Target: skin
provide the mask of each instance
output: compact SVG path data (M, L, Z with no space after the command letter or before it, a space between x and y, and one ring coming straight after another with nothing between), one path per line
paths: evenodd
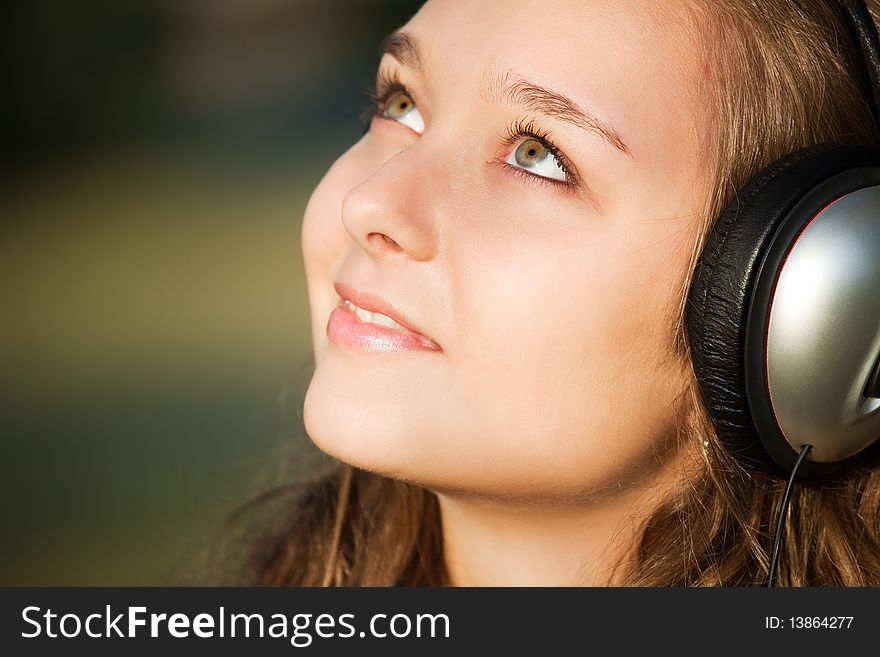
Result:
M420 42L424 59L422 72L386 53L378 68L396 74L409 88L425 128L418 131L392 117L374 118L367 134L338 159L311 195L302 232L316 365L303 410L307 433L322 450L354 466L428 487L439 495L448 563L454 584L566 584L608 581L612 566L630 555L638 523L680 478L686 451L675 438L680 396L688 382L687 365L673 353L673 317L697 235L697 218L708 184L701 138L706 123L696 102L697 40L683 13L674 13L668 2L430 0L402 29ZM333 344L326 337L327 318L340 301L332 283L340 280L388 299L443 350L367 354ZM488 95L480 85L508 72L565 95L612 127L627 153L586 129ZM507 126L519 117L535 121L576 168L582 181L574 188L560 189L515 172L504 164L527 137L504 144Z

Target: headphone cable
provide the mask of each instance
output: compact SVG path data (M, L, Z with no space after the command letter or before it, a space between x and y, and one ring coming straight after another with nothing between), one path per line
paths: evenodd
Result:
M778 517L773 549L769 569L767 587L773 587L775 578L777 565L787 511L790 503L791 494L797 472L807 455L812 450L812 445L805 444L802 448L789 478L783 498Z

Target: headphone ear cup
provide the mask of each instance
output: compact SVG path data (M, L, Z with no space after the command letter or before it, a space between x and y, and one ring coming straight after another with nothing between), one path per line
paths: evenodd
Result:
M745 463L776 475L785 475L798 457L776 426L769 431L765 423L756 425L746 382L746 368L763 367L758 363L747 363L747 331L757 275L771 242L796 205L823 183L843 172L862 167L880 167L880 150L864 145L824 144L797 151L776 162L755 176L719 217L705 243L688 297L686 324L695 372L706 407L724 445ZM806 477L825 475L835 471L839 464L805 462L799 474ZM836 189L831 185L827 199L816 208L816 213L852 189Z

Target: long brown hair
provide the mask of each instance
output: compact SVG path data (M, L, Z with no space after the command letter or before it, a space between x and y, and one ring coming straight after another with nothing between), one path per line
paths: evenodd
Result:
M694 245L691 272L715 217L749 178L773 161L803 146L830 141L877 142L860 77L861 65L848 32L831 0L732 0L717 2L687 2L687 13L703 45L702 69L696 73L712 128L705 145L714 184L702 213L701 242ZM261 585L447 585L438 500L430 491L331 462L330 466L302 485L282 487L274 505L257 503L256 539L251 535L240 582ZM646 521L632 562L626 564L624 584L661 586L754 585L766 582L771 544L785 482L745 468L723 449L706 412L693 376L678 437L690 445L700 445L701 465ZM880 470L864 466L820 483L796 486L786 521L784 549L776 577L779 585L863 586L880 584ZM684 280L676 320L676 353L690 362L684 323L686 293L691 280ZM869 3L876 20L878 6Z

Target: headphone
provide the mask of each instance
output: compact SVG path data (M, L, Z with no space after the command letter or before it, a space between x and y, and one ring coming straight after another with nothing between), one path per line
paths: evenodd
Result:
M876 464L880 455L880 147L828 142L791 153L754 176L719 217L702 250L688 296L686 324L697 379L710 416L725 447L747 465L781 477L809 479L827 476L858 463ZM866 94L876 128L880 128L880 41L864 0L840 0L839 4L864 63Z

